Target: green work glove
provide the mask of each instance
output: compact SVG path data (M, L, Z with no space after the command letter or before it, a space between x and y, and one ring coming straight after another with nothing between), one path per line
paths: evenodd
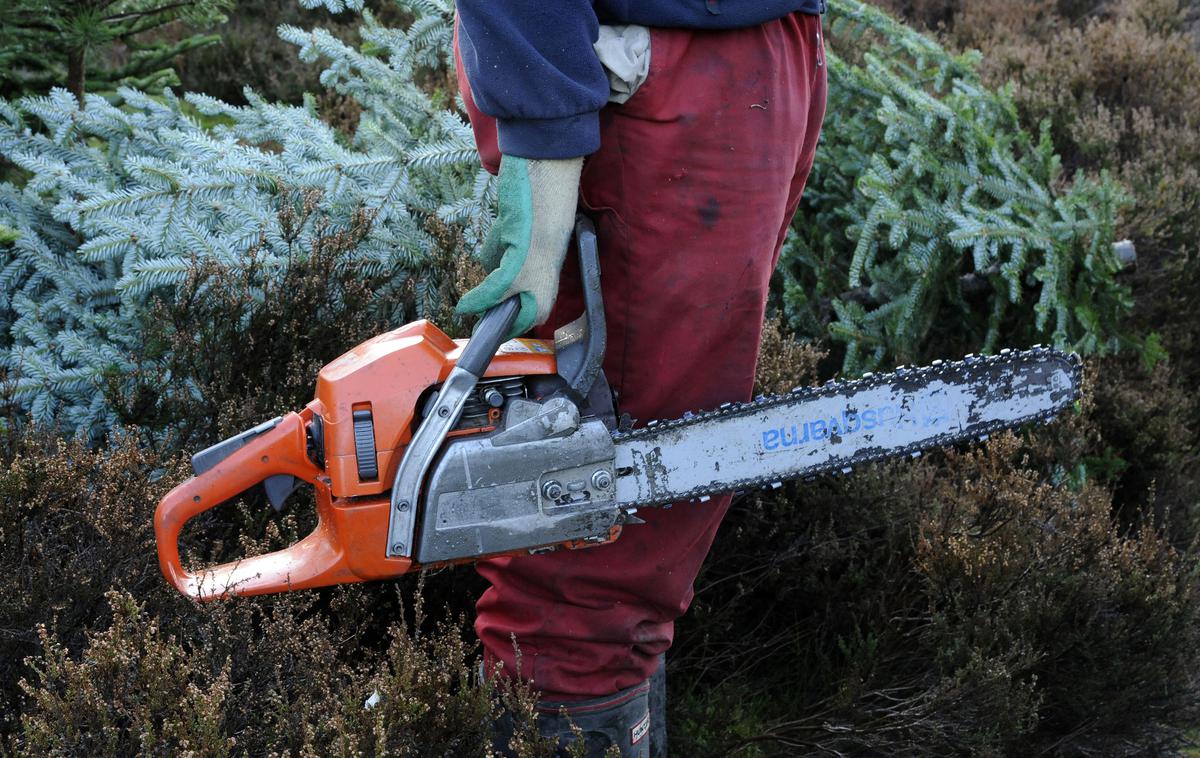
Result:
M483 244L479 259L490 273L478 286L463 296L456 308L458 314L480 314L512 296L519 294L521 307L509 336L516 336L546 321L556 298L560 273L573 228L583 159L529 159L503 155L499 175L497 217Z

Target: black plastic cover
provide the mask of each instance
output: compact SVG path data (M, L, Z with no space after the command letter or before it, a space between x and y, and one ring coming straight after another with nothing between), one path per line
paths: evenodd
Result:
M372 413L369 409L353 410L353 425L358 473L360 481L378 480L378 463L374 436L373 417Z

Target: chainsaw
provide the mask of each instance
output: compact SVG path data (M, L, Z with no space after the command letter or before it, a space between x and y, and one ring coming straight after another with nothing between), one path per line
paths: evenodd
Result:
M947 361L757 398L638 427L619 417L601 367L607 342L594 228L581 217L575 235L584 291L584 313L547 340L505 339L520 307L515 296L484 314L468 342L456 341L423 319L374 337L323 367L317 378L315 397L304 409L266 422L193 455L194 475L170 491L157 506L155 528L161 570L178 591L199 600L277 592L394 577L416 570L496 557L588 548L612 542L639 523L637 509L685 502L698 506L718 493L780 487L785 480L851 470L854 466L989 436L992 432L1050 418L1079 397L1079 357L1043 347ZM276 510L304 483L314 488L318 523L311 533L288 548L190 572L181 565L178 540L187 521L261 483Z

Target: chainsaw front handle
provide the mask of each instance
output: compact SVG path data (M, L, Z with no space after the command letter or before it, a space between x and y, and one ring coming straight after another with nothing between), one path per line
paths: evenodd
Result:
M515 295L490 308L479 320L468 342L455 365L479 379L483 376L520 312L520 295Z
M307 457L306 430L307 419L299 413L289 413L270 428L247 441L242 447L203 472L183 482L168 493L158 505L154 521L160 567L166 578L182 593L198 600L210 600L229 594L254 595L358 580L344 564L343 550L334 531L329 486L320 479L321 470ZM193 518L275 475L290 475L315 486L319 524L307 537L286 549L192 572L181 566L178 542L182 527Z

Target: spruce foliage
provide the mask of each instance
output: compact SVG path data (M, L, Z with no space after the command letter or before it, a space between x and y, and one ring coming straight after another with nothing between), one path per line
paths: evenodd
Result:
M154 373L139 361L150 302L177 294L199 262L283 271L291 258L308 254L320 237L352 228L364 213L371 217L370 229L346 256L366 276L392 275L374 294L373 307L390 323L399 323L440 307L442 268L430 264L438 249L426 223L440 211L452 218L477 218L489 182L476 176L468 126L414 84L414 71L449 42L430 30L449 29L450 8L440 6L430 22L414 24L408 31L383 30L368 15L363 35L374 52L368 56L318 31L306 38L301 54L334 57L326 79L362 99L365 109L353 144L318 118L312 102L303 107L275 105L248 91L249 106L232 106L202 95L156 97L122 87L119 105L90 94L83 109L65 89L0 106L0 153L26 173L24 185L0 184L0 225L13 231L0 239L0 369L8 373L10 401L31 412L36 423L97 432L117 420L103 396L111 376ZM318 191L319 206L298 225L284 224L289 189ZM300 40L302 31L284 28L283 34ZM218 125L203 128L196 113Z
M783 310L793 328L810 336L830 336L844 347L843 372L853 374L884 364L946 357L928 354L930 344L959 346L961 353L1043 342L1089 354L1117 347L1118 318L1130 308L1130 295L1114 278L1120 266L1112 251L1114 214L1124 198L1107 175L1066 184L1046 131L1036 141L1020 127L1010 91L985 88L977 75L978 53L955 55L876 8L852 2L838 2L832 24L833 46L843 54L828 53L830 83L827 119L815 167L783 255L778 276Z

